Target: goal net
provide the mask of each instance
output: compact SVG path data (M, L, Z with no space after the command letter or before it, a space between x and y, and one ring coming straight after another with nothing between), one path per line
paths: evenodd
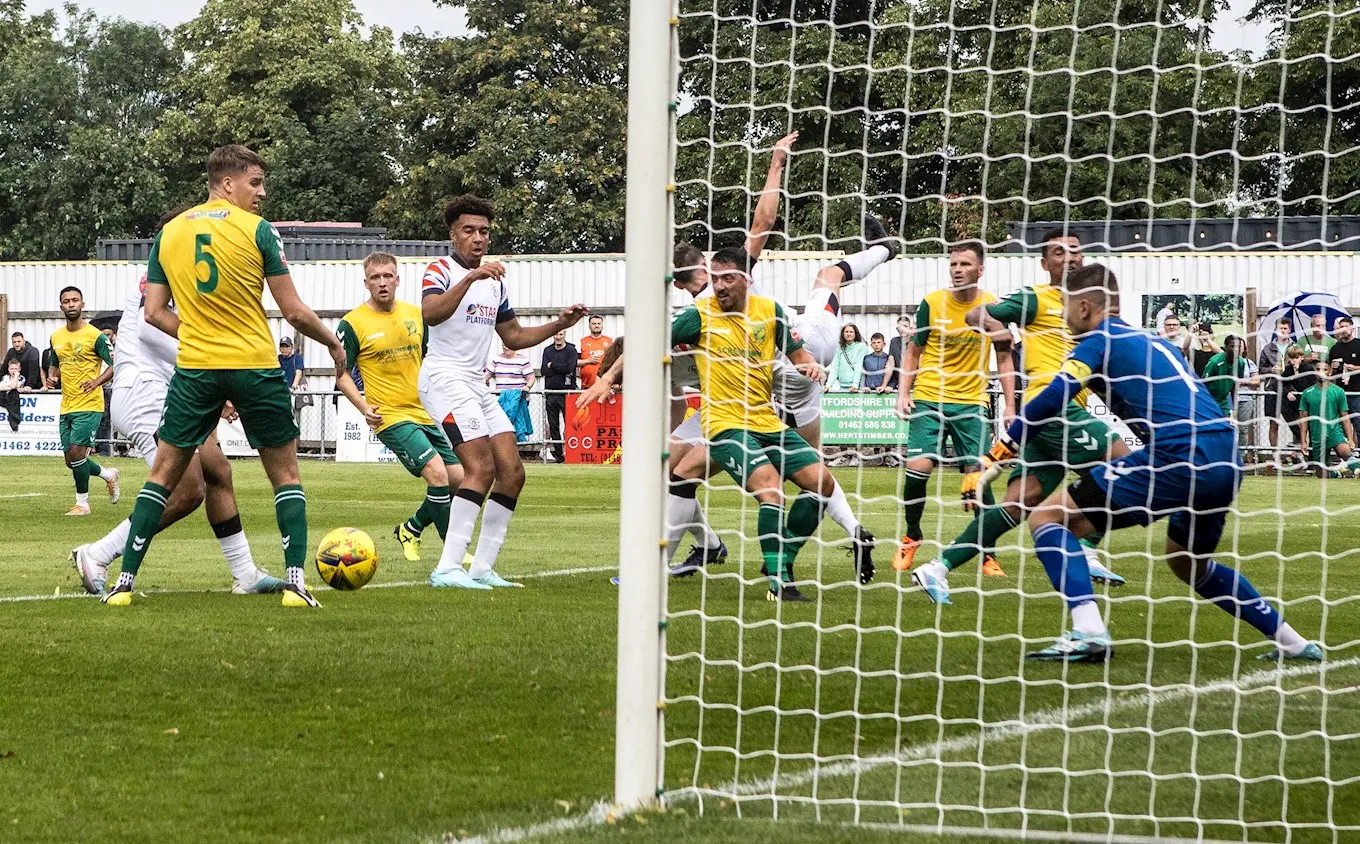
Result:
M771 585L760 502L741 491L719 462L694 499L726 551L663 580L659 792L667 804L714 815L895 826L1011 837L1336 842L1360 839L1360 613L1355 602L1360 481L1334 441L1313 464L1298 449L1303 430L1271 419L1299 406L1275 385L1294 343L1306 347L1314 313L1335 343L1346 308L1360 305L1355 221L1360 210L1360 11L1352 2L1165 3L1158 0L913 0L909 2L679 0L672 23L672 234L706 254L747 244L778 139L798 132L778 178L777 220L753 272L755 283L793 318L811 302L856 328L864 348L833 335L820 411L821 450L857 522L876 537L872 583L857 577L852 534L829 515L798 553L791 577ZM1115 657L1091 663L1027 659L1075 630L1074 611L1054 587L1024 521L987 545L968 529L981 516L960 506L967 426L898 419L895 390L877 393L874 373L879 335L903 378L912 338L955 331L949 299L952 246L975 240L987 244L978 287L997 301L1049 280L1043 235L1054 226L1077 238L1086 264L1105 264L1119 277L1123 319L1138 328L1191 335L1181 365L1198 379L1215 352L1228 346L1226 403L1246 471L1212 559L1246 577L1303 638L1322 647L1326 660L1257 660L1278 644L1176 577L1166 563L1167 520L1095 536L1088 556L1126 581L1095 583L1092 601ZM812 295L819 271L865 249L864 214L881 218L903 252L836 290L834 309ZM985 450L1003 427L995 348L975 368L984 386L975 421ZM950 605L933 603L911 577L960 541L974 552L949 571ZM1277 302L1291 326L1272 359L1273 327L1257 324ZM1139 436L1094 400L1087 408L1136 450ZM920 529L911 569L896 571L892 559L916 520ZM1021 407L1035 367L1018 326ZM697 527L668 560L679 566L708 541ZM954 378L956 362L927 352L915 364ZM921 470L915 445L933 436L937 465ZM1058 457L1058 488L1077 480L1076 464ZM1064 416L1066 455L1086 433ZM995 511L1006 497L1009 469L991 484ZM809 601L766 600L791 582ZM691 294L670 289L672 315L692 303ZM798 491L785 483L786 515ZM1325 294L1293 308L1298 294ZM672 400L697 396L673 385ZM1257 371L1265 354L1279 368Z

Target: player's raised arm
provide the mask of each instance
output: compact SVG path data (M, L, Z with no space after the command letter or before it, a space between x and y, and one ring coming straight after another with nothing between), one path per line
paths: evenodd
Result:
M752 259L758 258L778 218L778 212L781 196L781 183L783 169L792 146L798 140L798 132L794 132L778 140L775 145L766 179L755 208L750 230L745 246L746 253Z
M502 320L498 317L496 332L507 347L516 350L532 347L544 342L558 332L574 325L589 312L585 304L576 304L564 308L554 320L541 325L529 327L521 326L513 312L509 310L509 316Z
M422 282L422 316L426 325L440 325L449 319L458 309L463 299L474 282L483 279L503 280L505 273L505 267L501 262L491 261L482 264L467 273L462 279L444 290L425 282L430 279L431 270L427 270L426 281Z
M266 281L275 300L286 321L298 332L326 346L334 362L337 381L347 374L346 355L341 341L327 329L312 309L303 302L297 292L290 273L266 276Z

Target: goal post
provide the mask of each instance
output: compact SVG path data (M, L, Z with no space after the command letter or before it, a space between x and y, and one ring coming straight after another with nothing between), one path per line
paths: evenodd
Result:
M670 216L672 126L672 8L662 0L630 0L626 193L626 342L628 390L623 413L619 564L615 781L615 804L627 809L656 802L661 774L662 673L664 665L664 510L668 389L665 376L669 331L667 303L671 221Z

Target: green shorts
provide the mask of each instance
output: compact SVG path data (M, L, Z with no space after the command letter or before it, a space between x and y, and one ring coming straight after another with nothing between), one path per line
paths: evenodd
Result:
M412 476L420 476L425 465L437 456L442 458L445 464L455 465L458 461L446 437L441 430L432 424L420 424L408 421L394 424L377 433L378 440L392 452Z
M1324 463L1334 448L1343 443L1347 442L1344 432L1339 425L1330 427L1325 434L1325 443L1320 448L1318 441L1310 437L1310 461L1316 463ZM63 416L63 420L67 417Z
M59 437L63 451L73 446L80 446L91 448L95 447L95 437L103 416L102 412L94 411L78 411L59 415Z
M820 455L795 431L787 429L774 433L760 433L737 429L730 429L714 435L709 446L710 459L722 465L736 482L744 488L751 472L766 464L772 464L780 473L780 477L786 480L802 469L820 462Z
M292 398L281 369L217 370L185 369L176 367L169 385L158 435L160 441L182 448L197 448L215 431L224 404L230 400L238 413L249 443L254 448L278 447L297 439L299 432L292 413Z
M907 458L928 457L938 462L943 459L945 438L953 445L954 460L960 463L976 463L990 446L989 422L984 405L926 402L916 402L908 420L907 443Z
M1040 482L1045 496L1055 490L1072 471L1105 461L1110 443L1118 434L1105 423L1074 402L1068 402L1061 418L1046 423L1023 446L1020 461L1011 472L1008 483L1026 475L1037 478Z

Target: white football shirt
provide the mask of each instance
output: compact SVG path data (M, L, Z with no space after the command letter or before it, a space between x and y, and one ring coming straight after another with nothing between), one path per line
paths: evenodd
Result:
M173 373L178 350L177 340L147 323L144 317L144 295L147 281L144 274L130 291L119 323L116 346L114 350L114 374L112 388L128 388L141 379L152 379L167 385Z
M443 323L430 325L427 352L423 364L483 390L487 390L484 378L496 334L496 325L517 317L509 302L505 281L490 279L479 279L471 285L455 312ZM469 272L453 255L436 259L427 267L421 283L422 297L445 293Z

